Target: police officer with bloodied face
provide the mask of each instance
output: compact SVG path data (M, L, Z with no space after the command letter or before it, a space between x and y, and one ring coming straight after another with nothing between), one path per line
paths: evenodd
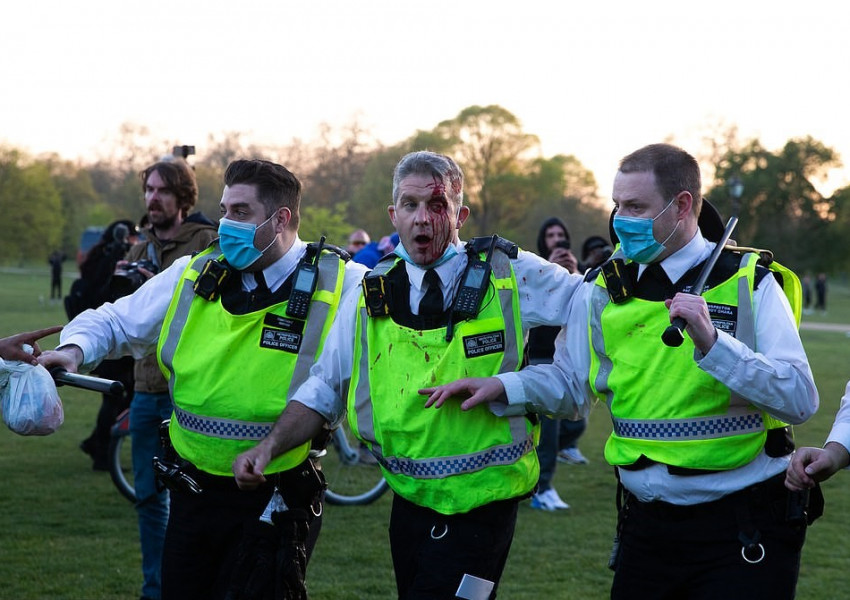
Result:
M463 203L463 173L452 158L430 152L415 152L404 156L395 168L389 217L399 233L400 244L365 277L361 292L344 298L335 324L318 364L289 404L269 437L234 462L235 477L241 487L257 486L270 459L302 440L311 438L326 423L336 423L347 415L350 427L375 456L394 494L389 533L399 598L494 598L512 541L519 501L532 495L540 471L535 450L538 419L523 408L494 403L471 408L452 403L437 407L427 400L427 390L436 383L472 374L487 376L518 370L525 336L530 327L564 324L571 296L582 278L495 235L461 242L458 233L471 213Z

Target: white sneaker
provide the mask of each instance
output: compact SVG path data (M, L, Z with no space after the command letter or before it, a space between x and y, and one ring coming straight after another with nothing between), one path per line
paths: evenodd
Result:
M586 464L590 461L581 453L581 451L576 447L559 450L557 458L558 461L573 464Z
M531 508L548 511L565 510L570 508L569 505L562 500L554 488L551 488L542 492L535 493L532 497L531 502Z

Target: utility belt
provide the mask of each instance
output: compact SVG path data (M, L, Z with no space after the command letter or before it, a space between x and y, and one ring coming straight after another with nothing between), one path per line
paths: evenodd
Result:
M731 519L737 524L741 555L747 563L757 564L765 560L766 550L761 541L762 535L757 526L757 516L768 515L777 523L784 523L793 528L804 528L812 523L823 514L824 500L819 484L811 489L792 491L784 487L785 471L767 479L713 501L691 505L678 505L661 501L641 502L618 483L616 500L618 513L617 527L608 565L615 572L619 566L620 542L626 521L643 516L664 523L668 527L689 526L687 522L709 524Z
M740 506L757 507L761 510L770 511L777 520L810 525L814 520L821 516L823 511L823 496L819 485L812 489L793 492L787 489L784 484L785 475L784 471L775 476L713 501L689 505L679 505L661 501L642 502L627 492L626 506L628 510L650 515L659 519L674 521L686 520L734 510Z
M192 463L178 455L171 444L168 427L170 419L160 424L160 439L163 450L163 457L153 457L153 465L158 485L176 493L202 494L206 491L217 492L239 492L234 476L224 476L214 475L202 470ZM318 458L311 453L309 457L296 466L288 470L266 475L266 481L256 489L260 491L267 490L270 496L274 489L277 489L288 507L296 509L306 509L320 515L323 492L327 486Z

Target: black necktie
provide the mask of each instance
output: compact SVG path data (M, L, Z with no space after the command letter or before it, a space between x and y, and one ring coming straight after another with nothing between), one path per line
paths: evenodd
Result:
M656 301L672 298L675 293L675 288L664 270L659 263L655 262L648 265L642 274L639 280L638 287L641 292L639 296L646 299Z
M424 281L428 287L419 305L419 316L427 316L440 315L443 311L443 295L440 288L440 280L439 276L434 269L429 269L425 272Z
M271 292L267 285L264 275L262 271L254 272L254 277L257 284L256 288L254 289L254 293L259 296L264 296L270 294Z

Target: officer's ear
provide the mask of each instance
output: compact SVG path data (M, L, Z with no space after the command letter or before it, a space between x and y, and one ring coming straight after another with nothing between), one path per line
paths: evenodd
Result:
M461 206L458 212L457 220L456 224L456 228L459 229L461 228L468 217L470 213L470 209L466 206Z
M292 219L292 214L290 208L282 207L277 210L274 220L273 219L276 234L282 233L284 231L289 227Z

